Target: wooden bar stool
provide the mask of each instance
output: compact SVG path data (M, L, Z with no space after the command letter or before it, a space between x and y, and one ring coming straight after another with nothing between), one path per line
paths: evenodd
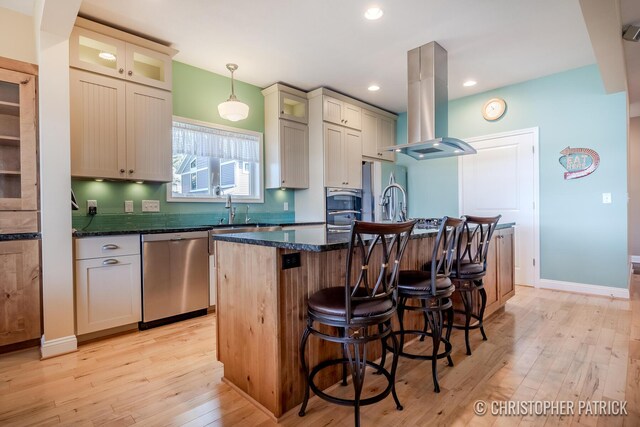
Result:
M448 325L452 324L453 318L453 312L451 296L455 289L449 277L452 266L456 258L454 253L463 224L461 219L444 217L439 228L435 241L431 260L427 265L430 271L414 270L402 270L399 274L398 289L399 293L398 316L400 330L394 333L400 335L400 356L415 359L432 360L432 373L435 393L440 391L437 375L437 360L446 357L450 366L454 366L450 355L452 348L449 340L451 331L449 326L445 337L442 336L443 326L443 312L448 314ZM432 355L409 353L404 350L404 338L407 334L418 335L422 338L429 335L432 339L433 347ZM404 314L406 310L420 311L424 314L425 324L423 330L405 330L404 325ZM409 305L407 300L418 300L420 305ZM445 347L443 352L439 352L441 341Z
M472 355L469 340L469 332L473 329L480 329L483 340L487 340L483 325L483 319L487 297L484 287L483 279L486 274L487 264L487 257L490 241L499 221L501 215L494 217L462 216L465 221L458 247L456 260L451 273L451 278L456 290L461 297L464 307L464 312L460 310L455 311L465 315L465 325L452 325L457 329L465 330L466 355ZM479 311L476 315L474 308L476 304L474 298L476 290L480 296L481 300ZM475 319L478 322L471 326L471 319Z
M392 393L398 410L403 410L395 390L398 344L396 338L392 335L391 320L397 309L397 288L399 265L416 221L390 224L383 224L355 221L352 226L346 265L346 280L343 286L326 288L311 295L308 301L307 324L301 339L299 352L306 383L305 393L299 416L304 416L311 389L319 397L330 402L355 407L355 426L360 425L360 406L376 403ZM347 368L351 371L355 395L354 399L344 399L324 393L314 382L314 378L322 369L338 365L342 365L343 385L346 385ZM323 340L341 344L343 357L322 362L309 371L305 357L306 342L311 334ZM390 370L386 370L382 364L377 364L367 359L367 344L380 339L385 347L388 337L393 341L393 362ZM366 366L374 367L388 379L387 388L374 396L361 399ZM327 328L321 329L322 325L331 326L337 331L335 335L326 332Z

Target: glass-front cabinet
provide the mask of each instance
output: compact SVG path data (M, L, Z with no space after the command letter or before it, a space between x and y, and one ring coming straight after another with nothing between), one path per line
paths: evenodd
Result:
M35 76L5 69L0 69L0 210L20 211L25 210L37 210L37 170L36 147Z
M70 66L147 85L167 90L171 90L171 56L159 52L80 27L75 27L70 38Z

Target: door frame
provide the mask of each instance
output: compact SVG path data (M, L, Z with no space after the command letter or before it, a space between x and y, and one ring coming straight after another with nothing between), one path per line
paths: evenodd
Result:
M478 142L499 138L529 134L533 136L534 163L533 164L533 181L534 216L533 220L534 244L533 252L535 259L533 283L534 287L538 288L540 283L540 217L539 184L539 127L532 127L511 131L503 132L463 139L466 142L471 144ZM459 216L463 215L462 209L463 201L462 156L458 157L458 202Z

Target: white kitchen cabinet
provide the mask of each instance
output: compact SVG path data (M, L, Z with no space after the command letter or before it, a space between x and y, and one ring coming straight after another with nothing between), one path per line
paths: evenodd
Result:
M72 69L70 73L71 111L71 175L76 177L122 179L167 182L171 181L171 150L172 98L170 92L120 80L84 71Z
M166 90L172 90L172 61L170 55L150 49L81 27L74 27L69 40L70 66L81 69L125 80L160 88ZM114 30L108 29L107 31L116 33Z
M323 120L327 122L349 127L355 129L360 130L362 125L361 108L344 101L325 95L323 101Z
M362 114L362 123L363 157L380 160L393 161L395 160L393 152L385 151L382 149L395 144L395 121L391 119L371 111L363 109Z
M325 187L353 188L360 189L362 186L362 171L361 167L362 149L362 142L360 132L340 126L329 124L324 124L324 161L325 169L324 174L325 178L324 183Z
M76 239L75 283L76 299L76 320L77 334L81 335L126 325L134 324L141 321L141 272L139 234L129 236L119 236Z
M280 84L276 84L262 91L265 98L265 151L266 189L281 188L304 189L309 187L309 140L308 127L306 123L308 115L307 101L304 93Z

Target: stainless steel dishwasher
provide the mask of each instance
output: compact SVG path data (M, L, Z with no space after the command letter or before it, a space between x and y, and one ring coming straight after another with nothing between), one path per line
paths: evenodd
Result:
M139 326L144 329L199 315L206 314L209 303L209 274L208 231L195 232L152 234L142 235L142 321Z

